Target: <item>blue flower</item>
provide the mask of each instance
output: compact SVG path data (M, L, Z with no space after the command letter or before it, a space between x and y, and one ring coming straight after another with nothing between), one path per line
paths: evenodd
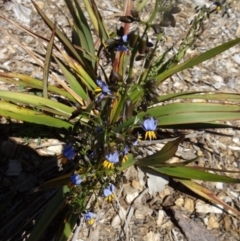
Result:
M103 188L103 193L106 200L110 202L111 201L114 199L114 192L113 194L115 187L113 184L109 184L104 190Z
M157 127L157 121L152 117L147 119L142 123L140 121L140 124L146 133L145 134L145 138L146 140L149 136L150 141L152 139L157 139L155 132Z
M73 144L68 144L63 148L62 153L63 154L60 154L58 158L61 159L61 163L64 164L66 164L67 160L70 160L74 158L75 154L76 154L74 149L72 145Z
M126 46L122 45L117 46L117 50L116 48L117 51L126 52L129 50Z
M75 155L76 154L74 149L72 145L73 144L67 144L63 149L62 153L64 157L65 157L69 160L73 159Z
M123 157L122 161L123 163L127 161L128 159L128 155L129 151L128 146L125 146L122 152L123 153Z
M76 186L81 184L82 180L80 176L80 175L75 173L74 175L73 173L70 177L70 183L71 181L70 186Z
M97 102L102 100L105 97L103 96L109 95L113 94L112 93L108 86L105 82L100 79L97 79L96 82L99 87L98 86L95 90L95 92L101 92L99 96L96 99Z
M124 35L123 37L122 35L122 41L126 43L128 42L128 35Z
M103 167L107 169L113 169L115 163L116 165L119 161L119 154L116 150L114 153L111 153L105 156L105 159L103 163Z
M94 219L95 214L89 211L85 214L84 218L87 222L88 225L92 225L95 221L95 217Z

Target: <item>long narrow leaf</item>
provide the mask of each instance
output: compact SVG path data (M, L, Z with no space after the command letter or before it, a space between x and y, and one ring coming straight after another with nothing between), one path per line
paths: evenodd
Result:
M88 48L87 48L89 53L93 56L95 56L95 50L93 40L92 33L89 26L86 18L77 0L74 0L75 5L77 10L77 17L79 24L80 22L79 26L81 26L82 35L83 35L86 42ZM93 70L95 67L95 60L87 55L88 54L84 54L84 57L90 60L92 65ZM81 41L81 37L79 40ZM81 43L81 47L83 47L82 45Z
M35 111L22 107L12 104L6 102L0 101L0 116L5 116L3 117L10 118L20 120L27 122L39 124L59 128L64 128L68 129L68 128L73 126L72 124L67 122L68 121L61 120L47 115L41 112Z
M240 130L240 127L232 125L223 124L215 122L198 122L196 123L189 123L173 124L167 125L169 124L163 125L161 125L161 128L165 128L180 129L206 129L223 128L232 128L238 130Z
M64 220L63 227L60 234L57 236L55 240L62 241L68 241L72 233L75 226L76 226L77 220L78 218L79 220L79 214L74 213L74 210L72 209L68 211L65 216L67 217Z
M94 74L90 67L86 63L79 55L77 51L72 44L67 36L58 28L56 28L56 35L58 38L69 52L73 55L86 70L91 76L92 78L96 77L92 74ZM32 1L33 4L39 14L47 25L52 31L54 29L54 25L53 23L43 12L37 5L37 4Z
M18 103L20 103L35 106L36 108L40 108L46 106L59 111L60 112L64 115L68 115L70 118L70 116L74 109L59 102L43 98L43 97L36 96L28 94L23 93L19 93L15 92L13 95L13 92L9 91L0 90L0 98L2 98L6 100Z
M159 127L164 126L169 126L183 125L187 123L192 124L202 123L205 122L224 121L235 120L239 120L240 118L240 113L236 112L230 112L227 111L223 112L217 112L213 113L209 112L191 113L181 113L173 114L166 116L162 116L158 118L159 122ZM198 128L202 128L200 124Z
M95 89L97 86L93 80L94 79L95 81L96 77L94 73L94 78L91 78L84 68L76 61L69 56L65 54L63 54L64 57L66 61L73 70L78 74L82 81L84 85L85 85L91 90Z
M91 0L89 2L91 1L91 7L92 11L90 11L89 15L92 14L94 14L97 21L98 26L98 30L99 36L102 42L103 45L108 38L109 38L106 26L105 25L101 15L99 12L96 4L95 1ZM86 8L87 8L86 2L88 1L85 0L84 1ZM91 19L91 16L90 17Z
M132 154L130 154L126 157L128 157L127 161L124 163L122 163L121 167L116 168L121 171L126 169L130 167L135 164L135 160Z
M56 25L55 24L53 30L47 49L47 51L44 64L43 75L43 96L44 98L48 98L48 81L49 71L51 63L52 52L53 48L55 33L56 29Z
M240 94L236 93L223 93L219 92L215 93L204 92L196 91L187 91L185 92L175 93L164 95L163 95L158 98L159 102L163 102L168 100L177 99L187 99L191 100L193 99L212 100L222 101L224 100L228 102L240 102Z
M92 1L89 0L83 0L85 7L88 13L92 23L97 33L98 36L99 34L99 27L97 19L94 13L90 2Z
M215 195L209 190L202 186L192 181L188 180L178 179L178 181L182 183L185 186L200 196L206 199L215 204L221 205L228 213L233 214L239 217L240 216L240 212L223 202L222 200Z
M136 165L145 166L154 166L163 163L167 161L174 156L177 150L180 143L186 137L182 136L174 140L169 142L159 151L158 151L155 153L144 158L140 159L135 163Z
M42 90L42 81L34 78L30 76L13 72L12 73L0 72L0 80L6 82L6 83L10 83L15 85L22 86L39 89L40 90ZM48 91L52 93L60 95L65 97L71 101L76 102L76 101L69 93L64 90L52 85L48 85ZM18 79L20 80L15 80Z
M72 90L74 90L76 94L78 94L79 97L86 101L87 100L87 96L86 93L73 74L56 58L55 59L55 60L59 66L62 71L63 74L65 78L69 84ZM83 105L83 102L82 103Z
M154 77L157 81L157 84L159 84L167 78L171 76L176 73L192 67L201 63L223 52L239 43L240 43L240 38L238 38L233 40L218 46L214 48L207 51L208 52L203 53L198 56L183 63L175 66L164 72Z
M239 112L240 110L240 105L229 104L211 103L207 103L204 102L200 103L174 103L163 106L156 106L148 109L148 114L156 116L161 116L168 115L176 113L190 113L211 112Z
M216 182L235 183L239 183L240 181L240 179L237 179L226 176L210 173L203 170L200 170L193 167L185 166L180 166L170 167L164 166L166 167L154 167L153 169L163 174L165 174L172 177L178 178L191 179L207 181Z

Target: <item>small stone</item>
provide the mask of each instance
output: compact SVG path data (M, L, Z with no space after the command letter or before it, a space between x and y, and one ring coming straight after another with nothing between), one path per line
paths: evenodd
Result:
M239 138L238 137L234 137L233 139L232 137L232 141L237 144L239 144Z
M118 214L114 217L111 223L111 226L114 228L120 227L118 226L121 225L121 220L126 220L127 210L126 210L121 206L120 206Z
M233 55L232 58L236 63L240 65L240 54L238 53L237 53Z
M139 210L137 209L134 214L136 219L140 220L144 220L145 216L145 214L141 211L143 210Z
M185 209L191 213L193 212L195 208L194 205L194 201L193 200L189 198L185 198L184 207Z
M127 204L131 204L136 197L138 197L139 193L139 191L135 189L133 189L131 193L127 194L126 198L125 199L125 200Z
M162 199L166 197L167 196L169 196L171 192L170 191L168 187L166 187L163 191L159 193L159 197Z
M197 201L195 208L196 208L196 212L201 213L222 213L223 211L220 206L219 208L216 206L211 206L213 205L203 203L199 201Z
M179 207L182 207L184 203L184 199L183 198L179 198L175 201L175 205Z
M217 182L216 185L215 185L217 189L222 190L223 188L223 183L221 182Z
M47 146L47 151L46 151L48 155L57 155L62 153L62 146L59 142L58 140L48 140L51 144L48 148Z
M221 83L223 83L224 82L223 77L222 77L218 75L213 75L212 77L214 81Z
M163 226L162 225L164 216L166 215L164 211L163 210L159 210L158 212L157 225L159 227Z
M209 230L216 228L220 227L219 226L219 223L216 218L214 214L210 214L210 216L208 220L208 229L211 229Z
M240 37L240 24L239 24L237 29L235 33L236 37Z
M140 190L142 189L142 186L141 186L139 181L133 180L132 183L131 183L133 188Z
M231 228L232 222L230 217L228 216L230 215L226 215L223 220L224 224L224 227L225 231L229 231Z

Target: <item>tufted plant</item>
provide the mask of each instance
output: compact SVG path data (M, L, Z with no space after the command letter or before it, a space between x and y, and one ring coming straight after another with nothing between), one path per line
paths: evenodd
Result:
M51 38L45 38L14 22L1 16L34 37L41 43L47 44L45 56L43 60L23 44L19 42L4 29L0 29L19 44L35 61L43 70L43 79L38 79L22 73L0 72L0 80L23 88L24 92L0 90L0 115L6 118L57 128L66 145L61 156L58 157L63 166L68 162L73 162L72 169L66 174L57 176L41 185L39 189L57 188L56 194L48 201L46 209L38 220L28 240L38 240L58 212L66 208L66 216L57 240L67 240L74 224L80 214L86 211L85 218L89 226L94 223L95 217L93 211L99 195L103 195L110 203L114 197L114 190L121 172L134 165L146 170L155 171L156 175L164 174L178 181L196 193L212 202L220 204L238 214L238 212L224 203L209 191L192 180L196 179L206 181L237 183L240 181L223 174L217 174L218 170L214 170L210 173L207 168L199 168L191 164L197 159L183 160L179 163L167 163L175 154L181 142L185 141L185 135L176 133L173 140L166 142L160 151L148 156L137 158L141 140L146 139L152 141L160 139L165 129L184 130L215 128L238 128L224 123L224 121L240 120L240 95L230 93L187 91L161 94L161 85L171 76L201 63L219 54L240 43L240 39L234 39L189 59L185 56L187 51L195 42L204 29L203 21L208 21L210 16L220 10L221 5L203 6L198 9L186 35L172 57L168 57L172 47L160 54L156 51L162 43L165 35L164 28L176 27L175 15L182 10L170 2L164 5L162 1L156 0L154 10L147 21L141 20L141 12L148 1L137 2L133 7L133 1L126 1L124 13L120 18L121 26L112 32L108 30L94 0L83 0L81 6L77 0L65 1L71 15L70 23L72 34L71 39L53 22L46 16L36 3L32 2L40 16L52 32ZM56 82L57 86L49 84L49 77ZM152 30L154 34L150 42L149 34ZM32 89L38 90L38 96ZM162 19L156 22L157 17ZM197 99L203 101L193 102Z

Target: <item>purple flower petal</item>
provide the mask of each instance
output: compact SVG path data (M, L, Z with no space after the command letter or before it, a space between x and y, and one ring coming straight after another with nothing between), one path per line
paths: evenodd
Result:
M88 221L94 218L95 214L89 211L85 214L85 216L84 217L86 221Z
M72 146L72 144L67 144L69 145L66 145L63 149L62 153L64 157L65 157L69 160L73 159L73 158L75 155L76 154Z
M128 35L126 35L122 36L122 38L123 42L127 42L128 40Z
M149 119L144 120L143 124L141 123L142 126L145 131L155 131L157 127L157 122L152 116L151 118L147 118Z
M126 46L122 45L119 45L116 50L119 51L123 52L127 52L129 50Z
M73 174L70 176L70 180L73 185L81 185L79 184L83 181L82 180L79 174Z
M119 155L117 151L113 152L115 153L111 153L105 156L107 157L104 158L108 159L106 160L112 163L116 163L115 164L119 162Z
M115 188L116 187L112 184L109 184L103 191L103 193L105 197L112 195Z

